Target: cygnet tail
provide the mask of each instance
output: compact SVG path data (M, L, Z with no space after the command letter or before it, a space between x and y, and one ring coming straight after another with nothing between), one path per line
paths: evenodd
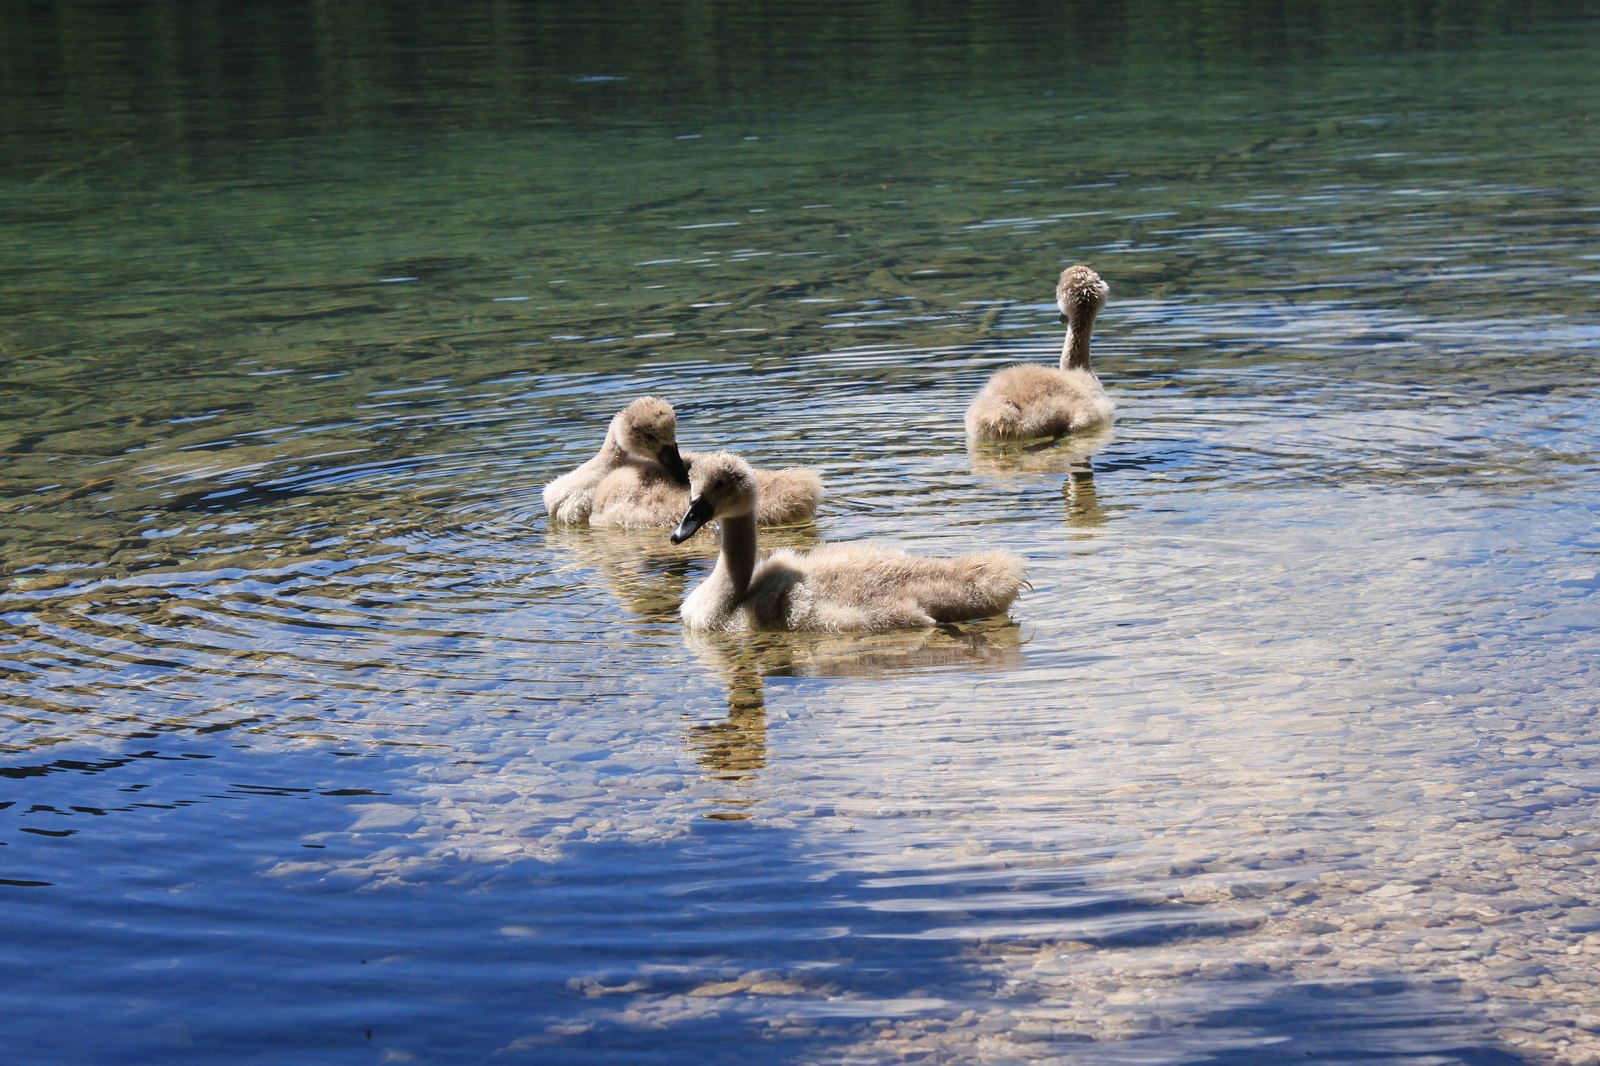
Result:
M1017 556L1006 551L990 551L970 554L951 560L953 584L963 592L954 602L937 604L930 612L938 622L958 621L1004 613L1008 610L1025 584L1024 562Z

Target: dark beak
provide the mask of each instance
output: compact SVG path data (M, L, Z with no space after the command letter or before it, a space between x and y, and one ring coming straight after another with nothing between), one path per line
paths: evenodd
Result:
M1071 325L1071 320L1065 312L1059 314L1059 322L1064 325Z
M688 486L690 482L688 468L682 458L676 445L672 444L663 447L657 454L658 460L679 485Z
M671 543L680 545L713 518L714 506L704 495L694 498L680 523L670 536Z

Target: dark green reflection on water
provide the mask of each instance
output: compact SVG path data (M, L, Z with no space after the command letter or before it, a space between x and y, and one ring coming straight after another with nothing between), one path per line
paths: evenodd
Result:
M952 103L947 94L1003 95L1036 85L1099 95L1264 76L1284 80L1328 58L1435 51L1457 53L1550 28L1590 12L1583 3L1225 3L981 2L956 5L901 3L721 3L478 3L444 6L419 2L52 4L8 5L0 14L0 89L5 130L43 132L65 117L83 140L129 136L201 145L245 135L284 136L394 125L606 124L681 113L685 107L790 107L799 98L835 105L883 94L942 109Z
M1596 91L1581 5L1075 5L724 5L477 5L36 5L0 11L0 231L8 252L0 266L1 450L13 490L29 494L10 568L58 561L88 523L103 554L121 550L151 507L222 500L262 503L320 468L480 447L484 428L513 419L490 389L473 416L419 417L490 381L576 369L600 375L712 356L775 365L849 345L880 343L922 353L1027 340L1060 263L1092 257L1117 293L1104 336L1114 346L1133 301L1167 301L1127 333L1133 353L1161 367L1338 360L1375 378L1409 374L1419 358L1457 378L1527 374L1530 389L1573 378L1562 345L1536 344L1509 369L1474 335L1514 297L1518 315L1585 316L1593 306L1589 166L1597 154ZM937 357L888 361L874 380L912 389L941 373ZM589 418L564 391L520 397L519 409L539 419Z

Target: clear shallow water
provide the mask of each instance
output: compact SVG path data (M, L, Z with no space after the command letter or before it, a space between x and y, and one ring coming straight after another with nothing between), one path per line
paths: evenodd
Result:
M1067 28L1004 8L913 24L841 5L816 15L590 18L487 7L435 22L225 22L179 8L10 25L0 177L3 534L0 881L11 914L0 956L19 980L0 993L15 1057L352 1061L882 1061L902 1054L952 1062L1590 1061L1600 1049L1595 793L1596 511L1593 23L1551 6L1507 27L1486 6L1439 19L1145 13ZM729 641L686 637L672 613L713 546L544 525L540 486L592 452L612 411L647 390L674 399L686 444L819 467L830 493L816 528L782 531L773 544L872 537L933 553L998 543L1026 556L1032 585L1010 616L934 634ZM1060 351L1049 290L1061 265L1082 259L1112 282L1095 362L1121 406L1111 435L1037 452L968 455L959 415L992 368Z

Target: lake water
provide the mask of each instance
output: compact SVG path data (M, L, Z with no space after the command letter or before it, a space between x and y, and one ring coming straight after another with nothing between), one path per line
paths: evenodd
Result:
M818 4L15 4L0 12L0 955L8 1062L1011 1063L1600 1063L1600 470L1599 22L1586 4L978 4L950 13L834 0ZM674 401L685 448L732 447L761 465L815 464L829 490L815 526L765 533L768 545L873 539L936 555L1001 545L1026 557L1031 584L1009 615L942 631L863 637L693 638L673 612L713 560L715 538L547 527L540 487L596 450L612 412L646 392ZM1111 283L1094 362L1120 409L1111 433L1041 449L967 453L961 413L994 368L1058 357L1054 277L1081 260Z

